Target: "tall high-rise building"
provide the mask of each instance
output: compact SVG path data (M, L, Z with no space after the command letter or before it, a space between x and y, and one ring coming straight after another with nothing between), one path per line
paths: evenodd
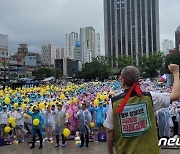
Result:
M67 53L65 48L61 48L61 52L60 59L67 58Z
M82 52L80 44L80 41L78 41L77 43L76 41L75 50L75 55L74 59L82 62Z
M86 28L81 28L80 31L80 41L82 56L82 63L88 63L92 61L92 58L95 58L96 54L95 56L95 31L93 27L84 27Z
M74 55L75 45L78 40L79 42L79 37L78 33L73 32L70 34L66 34L66 46L67 58L74 59Z
M56 58L54 59L61 59L66 58L65 55L66 53L64 48L57 48L56 51Z
M56 48L56 55L55 59L61 59L61 48Z
M115 58L120 55L131 55L136 61L137 65L143 54L148 55L160 50L159 27L159 0L104 0L104 15L105 37L105 55L113 58L113 66L116 67L116 63Z
M173 50L175 46L174 43L174 41L173 40L165 39L164 39L162 43L162 51L165 55L169 54L169 50Z
M46 45L43 45L42 48L42 64L47 65L54 65L55 64L56 52L56 47L50 44Z
M28 56L28 45L26 44L19 44L17 53L13 56L16 60L17 60L18 64L25 65L25 57Z
M176 51L180 51L180 25L179 25L175 32L175 45Z
M101 41L100 37L100 33L96 33L95 36L95 57L101 56L101 43L100 43Z
M0 34L0 78L6 79L5 78L7 77L5 69L7 69L8 61L8 36L6 35Z
M19 44L18 50L17 54L24 57L28 55L28 49L27 44Z

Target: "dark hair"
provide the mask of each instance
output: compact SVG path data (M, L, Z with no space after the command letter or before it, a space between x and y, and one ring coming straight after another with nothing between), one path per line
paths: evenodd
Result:
M83 103L81 104L87 106L86 103Z
M58 103L57 106L61 106L62 108L62 106L63 105Z
M39 109L36 110L36 106L33 107L33 113L35 111L39 112Z

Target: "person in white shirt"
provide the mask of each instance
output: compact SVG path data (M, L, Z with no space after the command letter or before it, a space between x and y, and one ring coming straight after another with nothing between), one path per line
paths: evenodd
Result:
M1 114L1 118L0 131L0 135L4 137L4 140L7 140L8 133L6 133L5 134L4 129L7 125L8 123L8 116L7 107L5 106L4 105L3 110Z
M131 103L133 103L133 96L131 100L131 97L132 93L136 94L136 99L137 99L141 98L141 94L142 94L138 86L140 85L138 83L140 75L139 71L136 67L132 66L128 66L123 69L120 76L123 88L127 93L121 94L112 99L112 102L110 103L108 111L106 120L105 120L104 124L107 130L107 138L108 150L108 154L113 154L113 146L115 142L116 148L116 153L122 153L133 152L139 153L139 150L143 149L143 145L147 148L142 152L148 153L152 153L152 150L154 150L154 152L158 153L161 151L155 143L158 143L157 136L156 137L157 131L156 133L152 132L151 130L155 130L155 118L153 116L154 112L155 112L159 109L164 107L168 107L170 103L180 98L180 89L179 66L175 64L170 64L168 67L171 73L173 74L174 78L174 83L172 88L172 92L164 94L152 92L149 93L151 97L152 105L148 105L151 106L151 114L148 116L151 116L153 121L149 121L153 123L154 123L154 126L147 132L146 132L142 135L135 137L136 134L133 132L134 137L129 137L130 135L132 136L132 131L127 133L128 129L132 129L123 127L123 129L121 123L116 123L115 120L116 118L116 121L121 120L125 117L133 116L129 113L131 112L125 112L134 107L133 104L129 105ZM141 139L145 136L146 138L146 136L151 137L151 139L147 140L145 138L146 144L144 144L144 139ZM119 96L123 96L121 100L123 101L119 101ZM149 131L150 132L154 133L153 135L149 135ZM133 110L131 113L135 113L136 110ZM136 106L138 102L134 102ZM125 104L129 102L128 106ZM143 113L138 114L142 116ZM147 97L148 99L148 96L144 96L142 97ZM148 149L152 149L151 150L148 151ZM128 145L126 144L128 141ZM139 132L138 133L142 130L139 130ZM127 121L122 121L125 122ZM153 144L152 142L153 139Z
M83 103L82 106L82 110L80 110L78 111L76 116L79 120L79 125L80 135L81 143L80 147L83 147L84 145L84 136L85 134L86 142L86 147L88 147L89 142L89 138L90 130L89 126L92 119L91 114L87 109L86 103Z
M56 139L56 143L55 147L58 147L59 145L59 138L61 134L62 140L62 145L64 148L65 144L65 136L63 135L63 131L65 126L66 118L66 114L64 110L62 110L62 104L57 104L57 108L58 110L54 112L55 120L55 129Z
M20 131L22 138L22 142L24 142L25 133L24 130L24 111L20 111L22 110L19 108L17 108L17 111L15 116L16 122L16 128L15 126L16 134L16 140L18 140L18 135Z
M12 106L10 111L8 113L8 117L13 117L15 119L16 114L16 110L15 110L14 106ZM14 127L10 133L11 136L15 136L15 129ZM10 122L9 126L12 127L12 124Z
M10 111L8 113L9 117L11 117L15 118L16 112L15 108L13 107L15 106L12 106Z
M180 109L177 108L177 106L176 102L173 102L172 105L172 109L171 107L170 113L172 117L172 119L174 126L174 138L178 138L178 135L180 135L178 132L179 128L178 129L179 125L178 127L179 123L179 119Z
M45 128L46 136L45 141L52 141L53 139L52 135L53 136L52 130L53 132L53 125L54 117L53 119L54 116L52 110L51 112L51 107L50 104L47 108L47 110L45 114Z

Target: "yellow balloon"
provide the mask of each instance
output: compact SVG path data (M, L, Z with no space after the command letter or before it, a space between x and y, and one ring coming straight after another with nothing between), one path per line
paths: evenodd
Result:
M66 137L70 136L70 130L67 128L66 127L63 131L63 135Z
M4 101L7 105L10 104L10 98L8 97L7 96L4 100Z
M73 102L76 103L78 102L78 99L77 98L73 98Z
M98 94L97 92L97 96L100 97L101 95L100 91Z
M39 123L39 119L34 119L33 121L33 125L37 126L38 124L39 126L40 121Z
M104 95L100 95L100 100L104 100Z
M30 117L30 115L26 114L25 113L25 118L29 119Z
M61 94L60 97L62 100L66 97L65 96L64 94Z
M26 108L26 104L22 104L21 106L23 109Z
M16 124L14 121L12 124L11 124L14 129L16 125Z
M59 88L57 87L53 88L56 90L54 91L59 91Z
M50 104L51 106L57 104L54 102L50 102Z
M18 103L14 103L14 106L15 108L18 107Z
M70 105L71 103L72 105L72 101L70 99L67 103Z
M11 128L8 126L7 125L4 129L5 132L8 133L10 132Z
M80 141L75 141L75 145L77 145L82 142Z
M4 96L3 95L3 92L0 92L0 97Z
M39 105L39 109L41 109L41 110L45 107L44 103L40 103Z
M9 97L9 94L6 94L5 97Z
M94 105L97 106L98 106L99 102L97 99L95 100L94 101Z
M32 111L34 106L31 106L30 110Z
M27 97L25 101L28 103L29 103L30 99L28 98Z
M10 117L8 120L8 122L12 124L14 121L15 123L15 118L14 117Z
M90 125L91 128L94 128L95 127L95 123L93 122L91 122Z
M69 119L70 118L70 114L68 113L66 113L66 118Z

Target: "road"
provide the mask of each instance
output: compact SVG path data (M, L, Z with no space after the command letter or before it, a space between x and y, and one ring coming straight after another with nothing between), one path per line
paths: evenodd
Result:
M79 148L75 145L75 141L67 141L67 146L63 148L61 147L56 148L54 147L54 143L44 143L43 149L39 150L38 147L39 147L39 143L36 143L36 145L35 149L29 149L30 145L27 143L16 144L0 147L0 154L107 154L107 150L106 143L98 142L91 142L89 147L88 148L84 147L83 148ZM178 154L180 153L180 149L162 149L162 154Z

